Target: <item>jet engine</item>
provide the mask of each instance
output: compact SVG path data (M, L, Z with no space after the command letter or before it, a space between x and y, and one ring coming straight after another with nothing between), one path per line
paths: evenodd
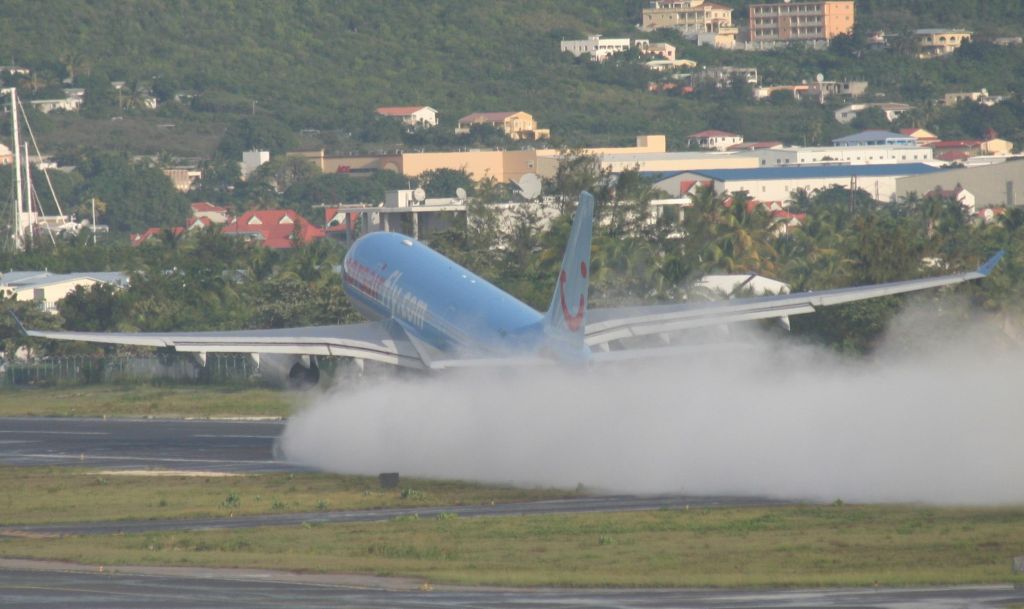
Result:
M268 354L254 354L258 367L258 374L266 381L274 385L294 389L306 389L314 386L320 381L320 370L315 357L306 355Z

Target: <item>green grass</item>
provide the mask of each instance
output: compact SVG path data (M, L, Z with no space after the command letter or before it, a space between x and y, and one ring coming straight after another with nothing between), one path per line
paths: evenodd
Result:
M67 560L91 564L129 564L259 568L413 576L436 582L522 586L704 586L727 587L770 586L898 586L943 584L1024 583L1024 578L1011 574L1011 557L1024 552L1024 508L978 509L848 505L823 507L809 506L490 518L403 519L387 522L199 532L178 532L53 539L0 539L1 556Z
M214 476L169 476L117 475L96 470L58 467L50 468L0 467L0 525L54 523L130 519L176 519L269 513L312 512L330 510L498 503L560 498L576 495L568 491L487 486L465 482L403 479L399 489L381 490L375 477L338 475L322 473L273 473L220 477Z
M185 417L251 416L287 417L305 398L301 392L276 391L271 389L182 385L163 385L128 384L124 385L84 385L44 388L0 388L0 416L75 416L88 417L121 416Z

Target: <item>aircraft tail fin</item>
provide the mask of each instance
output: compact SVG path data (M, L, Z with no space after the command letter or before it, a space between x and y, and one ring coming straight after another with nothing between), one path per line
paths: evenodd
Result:
M594 215L594 198L590 193L583 191L580 195L563 259L550 305L545 318L545 333L568 352L582 352L585 328L593 219Z

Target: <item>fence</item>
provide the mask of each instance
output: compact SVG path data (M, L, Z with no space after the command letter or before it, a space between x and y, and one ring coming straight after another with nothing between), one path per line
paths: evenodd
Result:
M154 356L115 356L105 357L83 356L62 356L41 358L31 362L9 362L0 367L0 386L143 382L158 380L199 384L229 384L250 382L257 366L249 356L236 354L209 354L205 367L189 355L170 354Z

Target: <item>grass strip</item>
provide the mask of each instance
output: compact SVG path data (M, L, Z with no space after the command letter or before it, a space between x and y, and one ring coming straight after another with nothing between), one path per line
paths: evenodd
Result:
M474 518L403 519L381 523L332 524L198 532L176 532L51 539L0 539L0 556L64 560L90 564L124 564L220 567L241 567L419 577L432 582L511 586L737 587L900 586L961 584L1024 583L1024 577L1011 574L1011 556L1024 553L1024 510L845 505L662 511L631 513Z
M448 505L472 505L553 499L579 495L571 491L490 486L465 482L415 479L403 479L399 489L380 490L377 478L321 473L271 473L224 476L216 473L168 475L116 475L93 469L57 467L0 467L0 500L0 525L61 523L128 519L135 520L241 516L255 514ZM156 470L160 474L172 473Z
M288 417L303 399L303 394L258 388L181 385L148 385L144 384L104 385L103 384L38 388L3 388L0 392L0 416L62 416L96 417L111 416L193 417L202 418L229 416L261 416Z

